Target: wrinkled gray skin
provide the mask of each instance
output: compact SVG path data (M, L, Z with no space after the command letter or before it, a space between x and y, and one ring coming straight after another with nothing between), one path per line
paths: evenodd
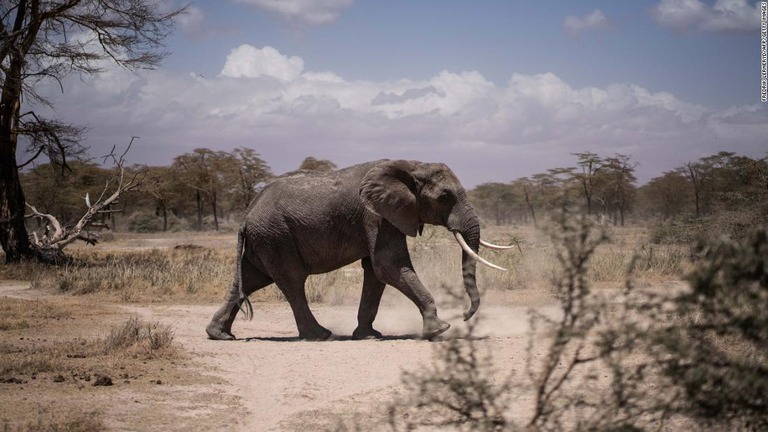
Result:
M382 337L373 326L385 285L391 285L407 296L417 307L423 317L423 337L430 338L445 332L450 325L438 317L434 299L419 279L413 267L406 244L406 236L416 236L425 224L444 226L452 232L459 232L473 251L478 252L480 237L479 220L462 186L452 171L445 164L379 160L328 173L298 172L283 176L270 183L251 204L238 235L238 270L225 301L205 330L211 339L228 340L235 338L230 329L243 302L251 309L246 296L274 282L286 297L293 312L301 339L324 340L332 333L318 323L309 308L304 285L308 275L328 272L361 259L364 276L357 327L352 336L357 339ZM480 300L475 281L476 262L462 251L462 269L465 288L471 301L470 309L464 315L468 320L477 310Z

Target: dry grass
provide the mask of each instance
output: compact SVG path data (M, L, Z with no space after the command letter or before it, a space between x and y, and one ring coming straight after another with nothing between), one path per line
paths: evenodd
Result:
M169 358L176 354L175 348L172 344L173 332L171 328L154 323L146 323L133 316L123 324L112 329L109 335L102 339L85 339L80 337L69 339L62 338L25 341L23 337L19 341L0 340L0 379L21 375L33 376L39 373L66 373L82 359L91 359L102 365L116 364L126 358L130 358L146 360L160 357ZM3 303L25 302L31 304L31 301L4 298ZM10 315L12 320L24 315L23 310Z
M165 356L173 352L173 330L169 326L161 325L155 322L149 323L142 322L138 317L131 317L121 326L114 328L103 342L103 352L108 355L113 354L129 354L134 357L146 359Z
M96 431L108 429L106 422L113 423L113 413L107 414L115 396L127 391L142 395L153 392L160 382L197 382L199 375L191 376L177 365L187 358L173 342L173 331L168 327L115 313L113 308L82 296L63 296L31 299L0 297L0 312L5 326L0 331L0 431Z
M74 255L87 265L55 268L32 263L0 267L0 277L11 279L24 279L32 275L33 288L78 295L98 294L119 302L219 302L229 288L234 274L234 233L228 236L190 235L175 234L168 238L152 238L145 235L134 238L120 238L100 248L74 248ZM481 255L510 270L504 273L482 267L478 272L478 284L482 290L547 289L556 261L553 246L545 233L532 227L489 227L483 231L484 239L501 244L515 244L516 248L506 251L481 250ZM686 248L676 245L652 245L647 242L646 230L639 228L625 228L611 230L612 242L601 246L595 253L590 271L592 280L609 285L622 283L633 259L636 279L652 281L678 279L691 268ZM440 227L427 227L423 236L408 240L413 262L423 282L429 287L447 286L461 288L461 251L448 231ZM334 305L358 302L363 273L358 262L344 268L324 274L310 276L306 284L307 296L311 302L326 302ZM272 285L251 296L252 301L282 301L285 297ZM0 320L0 326L25 326L24 322L8 323Z
M648 245L645 230L638 228L610 229L611 242L598 247L591 261L590 278L601 286L623 286L628 270L633 267L633 277L639 280L653 282L679 279L692 268L687 247L675 245ZM491 227L483 231L483 238L493 243L516 245L512 250L498 251L481 248L481 256L509 270L505 273L483 267L478 272L478 286L483 290L548 289L557 264L554 247L547 234L531 227ZM434 228L432 232L410 242L414 262L420 276L427 286L438 286L461 287L461 251L450 234L444 229Z
M72 317L72 312L67 306L44 301L30 301L8 298L3 298L0 302L0 331L24 329L32 327L39 323L49 319L61 320Z
M21 424L13 425L7 420L3 421L2 432L95 432L102 431L107 429L100 415L94 412L84 413L72 413L63 418L53 417L45 415L45 413L39 413L37 420Z
M27 263L5 267L0 275L10 279L20 279L32 274L31 287L47 291L64 292L79 295L97 293L111 295L124 302L153 302L166 300L195 299L206 301L219 300L225 288L231 283L234 269L234 250L197 247L196 248L156 249L123 252L80 249L74 251L75 257L83 261L84 265L55 268L35 263Z

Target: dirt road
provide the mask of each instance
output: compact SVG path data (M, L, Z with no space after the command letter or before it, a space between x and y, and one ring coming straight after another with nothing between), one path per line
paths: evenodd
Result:
M361 416L378 417L377 410L387 404L398 389L403 370L413 370L431 361L433 343L418 339L421 323L417 311L400 307L382 308L376 323L378 329L390 337L384 340L351 341L349 337L355 327L356 308L315 306L317 319L339 336L335 340L324 342L298 342L292 315L287 305L258 306L253 322L241 320L235 324L238 337L247 339L234 342L218 342L205 339L203 329L216 308L174 306L136 309L131 311L174 326L178 342L188 351L197 354L201 363L209 366L206 370L220 377L230 384L226 391L240 398L241 407L232 407L231 413L241 430L312 430L322 426L331 427L339 417ZM487 342L493 346L494 358L508 367L524 367L526 343L527 313L525 307L486 307L484 313L481 334L488 335ZM461 321L454 318L450 321L459 327Z
M384 418L384 408L402 388L401 375L404 370L413 370L432 361L433 348L442 342L430 342L417 338L422 323L413 305L400 300L395 293L386 298L375 323L376 328L389 337L382 340L352 341L350 336L356 325L356 306L312 305L318 321L335 333L334 340L322 342L298 341L293 317L287 304L255 304L255 315L253 321L237 320L233 330L240 340L227 342L207 340L203 330L217 307L180 305L114 306L125 313L171 325L175 332L175 340L190 356L185 366L195 374L213 378L209 384L169 384L142 397L140 405L134 389L113 389L106 415L108 427L121 430L233 430L314 430L332 428L342 419L369 426ZM525 366L529 305L495 306L487 300L480 311L480 334L492 350L495 361L506 370L521 369ZM2 285L0 296L34 298L40 295L22 286ZM462 327L461 310L441 309L441 316L457 328ZM550 314L556 313L553 306L534 301L537 310Z

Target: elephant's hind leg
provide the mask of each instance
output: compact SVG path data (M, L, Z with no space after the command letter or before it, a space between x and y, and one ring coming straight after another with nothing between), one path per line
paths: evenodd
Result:
M209 338L217 340L230 340L235 339L231 329L236 316L243 302L240 292L240 275L235 275L235 278L223 304L214 315L206 330ZM271 278L253 266L247 258L243 258L241 262L242 283L243 287L242 292L246 297L273 282Z
M299 333L299 338L307 340L327 340L333 333L319 324L310 309L307 301L304 284L306 280L306 276L299 277L297 274L291 275L283 275L283 277L275 277L275 282L288 301L293 313Z
M373 323L376 317L385 285L376 276L369 257L362 260L362 265L364 272L364 277L362 293L358 314L358 326L353 333L353 339L381 338L382 334L373 328Z

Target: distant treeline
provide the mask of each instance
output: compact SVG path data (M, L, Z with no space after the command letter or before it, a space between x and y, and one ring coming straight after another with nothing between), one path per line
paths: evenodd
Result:
M469 191L469 195L483 221L488 224L538 224L545 214L567 203L581 206L585 212L620 226L633 222L655 221L672 223L682 220L704 219L716 216L739 214L745 224L765 223L768 212L768 157L757 159L725 151L684 164L653 179L643 186L637 186L634 172L637 164L625 155L604 156L588 151L574 154L574 166L556 168L506 183L484 183ZM274 176L268 164L252 149L239 148L229 152L201 148L176 157L170 166L132 166L131 171L143 177L143 187L122 197L106 222L114 228L142 232L190 229L197 230L218 230L223 225L231 228L262 186ZM71 221L80 217L86 209L85 196L98 197L113 176L113 171L90 161L69 162L69 171L50 164L40 165L22 174L22 181L27 201L43 212L53 214L63 221ZM337 167L330 161L307 157L297 169L332 170Z
M568 202L582 206L584 211L617 225L626 225L628 218L635 222L655 221L672 223L676 221L708 218L737 213L744 215L745 222L765 223L768 212L768 157L756 159L724 151L686 163L651 180L638 188L634 174L636 165L629 156L618 154L606 157L591 152L575 153L575 166L549 169L547 172L517 179L508 183L484 183L469 192L478 211L487 222L497 224L522 223L537 223L537 216Z

